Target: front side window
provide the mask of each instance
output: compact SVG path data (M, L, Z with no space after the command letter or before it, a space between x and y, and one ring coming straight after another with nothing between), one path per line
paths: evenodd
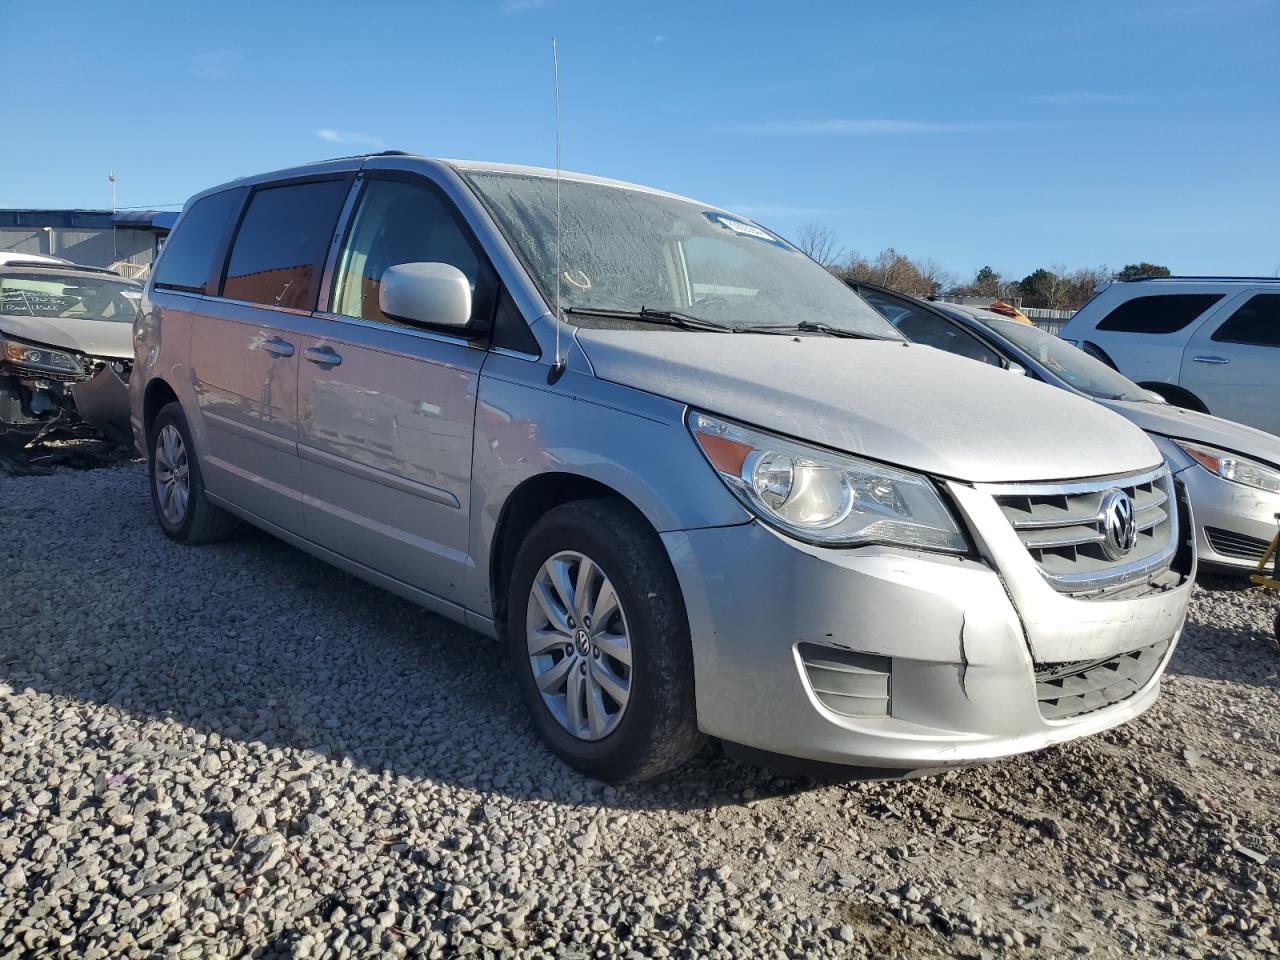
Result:
M241 190L231 189L201 198L188 209L171 236L165 240L162 254L154 275L154 286L203 293L212 271L215 253L225 240L233 212L241 195Z
M492 317L494 283L490 270L472 244L447 200L426 185L402 181L373 179L364 187L339 263L332 304L333 313L382 322L396 323L380 311L379 298L382 275L389 267L404 263L435 262L453 265L467 277L472 289L472 319Z
M1249 299L1224 322L1212 336L1214 341L1276 347L1280 347L1280 294L1258 294Z
M348 190L346 180L325 180L258 189L252 196L233 244L222 292L223 297L261 304L307 310L314 309L320 275L338 216Z
M859 287L857 292L911 341L931 346L964 357L997 366L1002 366L1001 359L997 353L984 345L980 340L955 324L897 297L893 297L871 289Z
M1223 298L1221 294L1169 294L1137 297L1120 304L1098 324L1097 330L1104 331L1156 334L1165 334L1175 332L1185 328Z
M9 274L0 276L0 313L13 316L97 320L111 322L132 323L137 316L141 292L136 284L108 278L85 277L72 274L64 275L43 271L30 274Z
M556 242L556 180L543 175L469 171L466 176L549 303L559 287L561 305L570 309L625 312L670 311L719 324L745 329L811 322L865 336L901 339L893 327L840 281L785 240L749 220L690 201L646 190L577 180L560 182L560 242L558 270ZM572 322L596 325L596 319L575 315Z

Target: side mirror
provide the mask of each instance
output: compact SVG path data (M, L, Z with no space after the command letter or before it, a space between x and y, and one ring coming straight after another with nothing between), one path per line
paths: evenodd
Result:
M379 305L382 312L389 317L411 323L443 328L462 329L470 323L472 308L472 294L469 281L459 269L449 264L434 262L413 262L390 266L382 275L379 292Z
M1005 367L1010 372L1022 376L1028 376L1028 372L1025 367L1010 360Z

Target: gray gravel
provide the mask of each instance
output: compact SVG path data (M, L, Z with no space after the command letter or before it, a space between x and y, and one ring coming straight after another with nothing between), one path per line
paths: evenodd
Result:
M980 955L1254 956L1280 949L1274 909L1280 896L1280 660L1268 642L1277 599L1221 581L1202 587L1159 706L1119 731L1036 755L917 781L816 783L736 765L712 752L663 784L611 789L579 777L549 757L529 728L499 647L250 530L218 546L190 550L167 542L153 525L140 464L0 482L0 956L309 957L496 954L536 956Z

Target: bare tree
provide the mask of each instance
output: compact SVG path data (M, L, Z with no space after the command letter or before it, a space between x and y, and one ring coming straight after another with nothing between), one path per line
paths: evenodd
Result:
M834 232L828 227L814 223L806 223L799 228L795 245L803 252L821 265L830 269L841 259L843 252L837 243Z

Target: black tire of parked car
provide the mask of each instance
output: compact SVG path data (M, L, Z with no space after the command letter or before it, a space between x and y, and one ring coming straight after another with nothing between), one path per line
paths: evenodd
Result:
M148 434L148 475L152 504L157 521L166 535L179 543L195 545L219 541L229 536L238 524L237 518L211 503L207 498L191 433L179 402L171 402L162 408L153 421ZM174 525L166 519L160 505L155 476L156 455L155 447L165 425L173 425L180 434L187 453L189 489L187 509L181 523Z
M617 782L648 780L676 769L694 757L706 742L697 728L690 633L681 590L666 553L652 528L634 508L619 500L595 499L568 503L551 510L532 527L518 551L509 585L507 634L513 668L536 729L555 754L581 772L599 780ZM547 708L536 685L528 653L526 614L533 581L546 559L566 550L578 551L596 561L614 585L626 617L633 655L631 699L616 730L596 742L579 739L563 728Z

